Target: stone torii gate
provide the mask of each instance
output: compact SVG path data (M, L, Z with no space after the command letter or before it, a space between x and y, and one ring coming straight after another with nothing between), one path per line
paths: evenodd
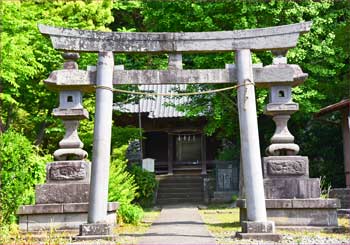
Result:
M270 88L270 103L268 109L274 117L277 127L272 144L267 151L272 155L297 155L299 148L294 142L294 138L287 129L287 123L290 114L298 109L297 103L292 103L291 94L291 87L302 83L307 76L298 65L288 65L285 56L289 48L295 47L300 34L310 31L311 21L297 24L249 30L210 32L164 33L128 33L76 30L39 25L40 32L50 37L54 48L66 52L63 56L65 60L64 69L52 72L46 82L49 87L60 92L60 105L53 113L64 120L66 131L65 137L60 143L60 148L54 154L56 161L48 167L47 184L37 188L37 196L49 195L47 186L51 183L50 190L62 189L55 192L58 196L65 192L77 191L74 195L78 195L82 192L61 187L67 182L76 184L84 179L87 186L89 181L89 164L83 161L87 157L78 136L77 130L80 120L89 117L82 105L82 92L93 92L96 88L96 100L93 153L89 199L85 198L75 202L85 203L89 201L88 210L81 207L80 214L88 212L87 221L82 218L80 228L80 236L111 235L109 216L117 207L107 203L111 136L113 85L130 84L167 84L238 83L238 106L241 142L241 152L246 196L247 220L242 223L242 236L247 237L251 234L262 237L274 234L274 222L267 221L256 109L255 87ZM114 67L113 53L169 53L169 70L125 70L120 66ZM235 52L235 64L222 69L182 70L182 53L208 53L210 52ZM79 70L75 61L79 52L98 52L98 67L90 67L86 70ZM272 66L252 65L251 51L270 51L275 55ZM67 214L73 215L75 209L65 213L64 209L72 200L54 201L38 202L33 206L46 205L46 209L42 207L43 212L59 202L64 208L58 212L62 215ZM25 206L18 212L26 217L26 226L30 231L30 215L34 213L30 206Z

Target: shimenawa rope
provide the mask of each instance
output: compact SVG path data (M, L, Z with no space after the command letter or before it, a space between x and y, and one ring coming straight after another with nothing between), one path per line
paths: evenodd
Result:
M218 89L203 91L195 92L175 93L155 93L136 91L131 91L119 89L112 88L105 86L97 85L96 84L95 89L102 89L109 90L113 92L125 93L130 94L142 95L149 96L165 96L169 97L182 96L190 96L204 94L208 94L213 93L220 92L232 89L235 89L239 87L247 85L251 85L255 86L255 84L248 79L246 79L243 84L227 87Z

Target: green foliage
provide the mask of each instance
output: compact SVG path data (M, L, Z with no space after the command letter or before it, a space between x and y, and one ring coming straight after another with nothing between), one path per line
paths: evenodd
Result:
M0 131L4 132L9 128L21 129L27 137L38 145L55 146L63 134L62 125L51 116L52 109L57 106L57 97L57 93L50 92L44 85L43 80L47 78L52 71L62 68L62 58L59 52L53 49L50 40L39 33L37 26L38 23L60 26L96 30L108 30L105 26L113 21L111 13L112 4L110 0L96 1L62 1L58 0L50 1L34 0L20 1L4 0L1 4L2 23L1 38L1 57L0 88L0 104L2 111L0 118ZM96 64L96 54L83 54L79 61L80 65ZM44 135L50 136L50 142ZM50 129L46 130L49 125Z
M158 183L155 177L155 174L142 169L140 166L133 164L135 165L132 165L129 171L134 177L136 183L138 187L137 193L138 193L137 197L134 201L139 204L143 207L147 207L152 205L156 188L157 188Z
M135 181L134 175L133 175L127 171L127 162L125 159L125 153L127 148L127 144L118 148L113 149L112 157L112 161L110 167L109 184L109 188L108 201L117 201L120 203L120 207L118 210L118 214L122 222L135 224L139 223L143 216L143 209L136 205L131 203L138 195L138 187Z
M1 182L0 194L1 210L0 223L9 223L15 221L16 212L19 206L25 204L34 204L34 186L39 183L43 183L45 179L45 169L46 163L53 159L49 156L41 157L38 153L37 149L33 147L29 140L24 136L9 129L6 133L0 134L0 170Z
M127 166L127 162L125 159L125 152L127 148L127 145L121 146L123 147L113 149L112 157L112 161L110 165L109 182L109 201L118 201L121 205L125 204L129 204L135 199L138 188L136 184L133 176L126 170Z
M321 196L321 198L325 198L323 199L329 198L329 193L332 187L329 181L328 182L324 176L321 176L320 179Z
M120 147L124 145L127 145L129 142L140 138L140 132L139 128L137 128L130 126L123 127L113 126L112 129L112 147Z
M142 208L136 205L128 204L122 204L118 210L118 214L120 218L121 218L123 223L126 223L137 224L142 220L144 213Z
M349 96L350 90L350 74L349 70L350 58L349 46L350 28L350 4L349 0L295 1L286 1L280 0L270 1L196 1L185 0L180 2L174 1L148 1L143 3L144 27L149 31L212 31L246 29L272 26L295 23L312 20L313 24L310 32L300 37L297 47L289 50L287 55L288 63L298 64L310 76L304 84L293 89L293 100L299 104L300 110L292 116L289 125L290 130L295 136L297 143L301 145L302 154L310 156L310 173L314 176L320 174L325 175L339 186L345 184L340 179L342 168L342 150L335 141L329 145L324 143L332 141L332 132L338 131L333 127L321 126L312 117L319 109ZM206 132L209 136L214 134L222 138L234 139L235 143L239 144L239 134L236 91L227 91L213 95L192 96L190 102L178 108L189 117L204 115L208 120L206 127ZM198 54L194 55L184 55L184 68L223 68L224 64L235 62L232 54ZM262 155L273 132L273 125L270 119L262 115L264 106L268 103L267 98L268 90L260 89L256 91ZM271 52L258 52L253 55L253 63L261 62L265 65L271 64L272 56ZM188 87L189 91L207 90L221 87L221 85L193 85ZM329 130L322 133L321 128ZM325 147L327 151L318 151ZM321 138L325 135L331 138Z
M226 161L230 161L236 159L238 159L239 155L240 149L239 147L234 145L229 145L231 146L225 147L218 152L218 156L217 159L219 160Z

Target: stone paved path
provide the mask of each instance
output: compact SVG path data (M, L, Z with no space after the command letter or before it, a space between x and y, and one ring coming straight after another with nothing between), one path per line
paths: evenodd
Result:
M175 206L168 206L163 208L157 220L153 223L148 232L143 235L139 240L139 244L215 244L215 239L211 235L207 229L196 207L192 207L186 206L187 207Z

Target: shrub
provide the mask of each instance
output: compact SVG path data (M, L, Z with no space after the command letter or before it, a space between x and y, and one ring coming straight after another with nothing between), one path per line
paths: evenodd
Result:
M135 198L137 194L136 193L138 187L135 182L133 175L126 170L127 166L127 162L125 159L125 152L127 148L127 144L123 146L118 148L113 149L112 156L112 161L110 166L109 183L109 201L117 201L121 204L128 204L132 202Z
M38 151L30 142L26 137L16 132L10 130L0 135L0 188L0 194L1 210L0 223L4 224L14 222L16 218L16 212L20 205L27 204L33 204L35 199L34 192L34 188L36 184L45 182L45 170L46 162L52 161L51 156L39 156Z
M142 206L145 207L152 205L153 200L155 191L158 184L158 183L155 177L155 174L142 169L140 166L136 165L132 165L130 169L130 173L134 176L136 184L137 184L138 188L137 192L138 194L136 199L134 200Z
M143 217L144 213L142 208L136 205L130 204L125 204L121 205L118 211L119 216L122 220L122 222L126 223L137 224L140 222Z
M117 201L120 203L120 207L118 211L118 215L122 222L135 224L139 223L143 216L143 209L137 206L130 203L137 197L137 190L138 188L135 182L133 175L127 171L127 162L125 159L125 153L127 148L127 144L123 146L118 148L113 149L111 167L110 165L109 188L109 201Z

